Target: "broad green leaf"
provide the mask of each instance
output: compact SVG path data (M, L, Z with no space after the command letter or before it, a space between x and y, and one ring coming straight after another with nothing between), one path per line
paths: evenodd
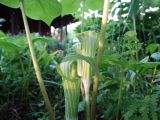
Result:
M40 20L44 21L47 25L50 25L53 19L60 15L61 13L61 7L60 3L56 0L24 0L24 5L25 11L27 16L31 18L36 20Z
M23 50L28 46L27 43L26 37L18 36L12 37L14 36L10 37L4 37L0 38L0 41L3 42L8 42L13 44L17 46L21 49L21 52Z
M20 4L19 5L19 0L0 0L0 3L9 7L14 8L19 8Z
M40 43L44 44L48 42L48 39L44 38L36 38L32 40L34 44L35 43Z
M89 9L95 10L103 8L104 0L86 0L86 7Z
M81 0L61 0L60 2L62 6L62 15L69 14L71 14L77 12L77 11L80 6Z
M19 52L19 47L16 45L10 42L8 42L0 41L0 48L4 49L8 51L13 51L11 52L15 51L13 52L17 53Z
M83 0L61 0L60 3L61 1L62 9L62 15L76 13L78 9L79 7L80 9L80 5L82 1ZM90 9L95 10L102 8L103 8L103 6L104 0L86 0L86 10Z

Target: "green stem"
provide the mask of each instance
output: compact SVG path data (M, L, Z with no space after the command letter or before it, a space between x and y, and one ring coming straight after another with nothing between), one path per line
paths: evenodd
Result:
M22 72L23 76L23 79L25 77L25 73L24 64L23 64L21 56L19 56L19 60Z
M31 55L32 60L34 67L35 71L38 81L40 88L42 94L46 105L46 109L48 110L50 118L50 120L54 120L54 114L49 100L46 90L43 79L42 78L40 69L38 64L37 59L35 55L35 53L33 47L32 41L31 39L30 32L27 19L25 13L23 2L23 0L21 0L20 3L20 7L22 14L22 16L24 24L25 29L28 42Z
M82 18L81 23L82 21L81 26L81 32L85 31L84 30L84 17L85 5L86 0L82 0L82 6L83 4L82 9Z
M19 56L19 60L20 64L23 77L23 88L22 93L23 97L22 95L22 100L25 100L27 96L27 92L28 94L27 89L28 91L27 87L28 89L26 82L28 80L25 80L25 71L23 62L21 56Z
M136 23L135 16L132 16L133 24L134 30L136 33Z
M122 72L121 75L119 78L121 78L120 81L120 85L118 99L118 104L116 116L116 120L120 119L119 118L119 110L121 106L122 97L123 83L124 77L122 76Z
M157 69L157 65L154 69L151 82L153 85L154 82Z
M110 0L105 0L104 2L103 15L102 19L101 30L99 38L99 46L97 58L97 65L100 66L101 64L103 52L104 46L105 35L106 31L107 23L108 19L109 7ZM99 80L99 76L97 73L94 78L93 91L92 99L91 112L91 120L95 120L96 112L96 101L98 90Z

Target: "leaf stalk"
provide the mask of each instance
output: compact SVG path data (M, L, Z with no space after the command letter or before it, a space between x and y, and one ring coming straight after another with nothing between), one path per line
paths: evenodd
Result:
M100 67L102 59L103 52L104 46L105 37L106 33L107 23L108 19L109 9L110 0L104 0L103 15L102 20L101 29L99 37L99 45L97 59L97 63L98 67ZM99 80L100 79L98 74L95 74L94 78L93 89L92 99L91 108L91 120L95 120L96 116L96 101L98 92Z
M54 113L51 106L48 95L47 94L43 79L42 78L41 72L38 64L36 56L34 51L32 42L30 34L30 30L28 24L28 23L25 12L23 2L23 0L20 0L20 7L21 11L24 24L25 29L28 42L29 45L29 49L30 51L33 64L37 78L40 88L42 94L45 102L47 111L49 112L50 120L54 120Z

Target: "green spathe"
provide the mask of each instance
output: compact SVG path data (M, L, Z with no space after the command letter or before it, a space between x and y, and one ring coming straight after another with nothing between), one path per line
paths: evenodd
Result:
M92 31L88 31L81 33L77 35L77 37L80 42L79 46L81 47L76 47L74 48L78 50L75 50L80 52L78 53L84 56L94 58L98 47L98 34L96 32ZM83 67L81 68L77 68L80 70L84 70L82 71L77 71L82 74L82 76L81 74L83 80L90 80L90 74L89 70L90 72L90 67L89 63L86 62L81 60L82 63L78 63L83 65L81 66L79 65L78 67ZM87 67L88 69L88 70L86 69ZM89 71L89 74L86 73L88 73Z
M78 47L74 47L78 50L75 51L81 51L78 53L86 57L91 57L89 58L94 59L95 57L98 46L98 34L96 32L92 31L87 31L82 33L81 33L77 35L78 40L79 38L80 44L80 48ZM91 65L85 61L80 60L78 64L82 64L77 66L81 68L78 68L78 70L82 70L77 72L80 73L81 73L81 80L83 84L84 88L85 97L86 113L86 120L90 120L90 90L91 78L92 72Z
M61 75L63 80L63 84L65 99L65 112L66 120L78 120L78 107L80 92L80 87L81 83L80 78L79 80L76 76L77 73L75 72L77 71L75 66L77 66L71 61L65 61L67 62L62 62L60 65L61 71L63 75Z

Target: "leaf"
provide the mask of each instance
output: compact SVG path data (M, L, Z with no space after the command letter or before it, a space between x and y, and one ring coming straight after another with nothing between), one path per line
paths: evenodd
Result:
M135 66L140 67L147 68L147 69L156 67L156 66L160 65L160 62L148 62L144 63L134 64Z
M118 55L116 54L111 54L113 55L109 55L105 56L105 55L102 57L106 59L102 62L109 64L110 65L112 65L121 66L125 68L129 68L128 67L135 62L131 61L128 61L120 60Z
M147 51L152 53L152 52L156 51L156 50L160 45L155 43L151 43L153 44L149 44L146 48Z
M80 6L81 0L61 0L60 2L62 6L62 15L75 13L77 11Z
M139 9L139 0L132 0L130 7L129 14L130 17L135 17Z
M13 51L16 53L20 52L19 51L19 47L16 45L12 43L8 42L0 41L0 48L2 48L6 50L14 52Z
M96 10L102 8L103 8L104 0L86 0L86 7L89 9Z
M141 63L145 63L149 61L149 56L148 56L144 58L139 62Z
M92 58L88 57L78 54L71 54L69 55L68 55L65 57L64 58L62 61L62 62L71 61L83 60L90 64L96 74L100 74L99 73L98 67L95 62Z
M36 38L32 40L34 44L36 43L40 43L44 44L48 42L48 39L40 37L38 38Z
M50 25L53 19L60 15L61 13L61 7L60 3L56 0L44 0L46 1L42 0L23 0L24 4L25 11L27 16L31 18L36 20L40 20L44 21L47 25ZM0 3L12 8L19 8L20 6L19 0L1 0Z
M26 39L26 37L18 36L14 36L16 37L10 36L12 37L4 37L0 38L0 41L3 42L8 42L13 44L17 46L18 46L19 49L22 53L24 49L25 51L27 47L28 47Z
M0 3L9 7L14 8L19 8L20 4L19 5L19 0L0 0Z
M45 85L46 84L47 84L51 85L49 84L60 86L62 86L62 84L60 84L60 83L48 80L44 80Z
M61 7L60 3L56 0L24 0L24 5L25 11L27 16L31 18L36 20L40 20L44 21L47 25L50 25L53 19L60 15L61 13Z

